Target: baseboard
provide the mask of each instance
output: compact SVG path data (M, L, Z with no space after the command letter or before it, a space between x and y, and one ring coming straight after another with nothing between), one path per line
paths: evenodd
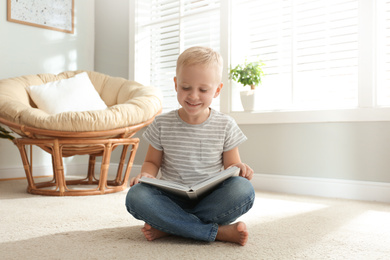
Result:
M24 178L26 177L25 172L23 167L15 167L11 168L0 168L0 180L15 179ZM34 166L33 172L35 177L36 176L48 176L53 175L52 167L51 165L47 166L46 165L44 166Z
M370 201L374 201L390 203L390 183L374 182L346 180L290 176L282 175L264 174L256 173L251 181L256 190L286 193L292 194L316 196L323 197ZM19 166L14 168L0 168L0 179L13 179L25 177L24 169ZM65 166L65 173L68 174L84 176L87 169L86 164L73 164ZM34 176L41 176L52 175L52 171L51 164L47 166L40 166L34 167ZM130 177L135 177L141 170L141 165L133 165ZM115 176L117 165L112 164L109 170L109 176ZM101 168L98 162L96 166L97 171Z
M315 178L279 175L263 174L255 174L252 183L255 189L260 190L293 194L317 196L322 197L348 199L370 201L374 201L390 203L390 183L377 182L359 181L337 179Z

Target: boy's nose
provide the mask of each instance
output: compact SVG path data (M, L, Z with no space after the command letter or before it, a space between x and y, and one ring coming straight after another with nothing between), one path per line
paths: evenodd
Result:
M198 96L196 91L192 91L189 93L189 97L192 99L196 99L197 97Z

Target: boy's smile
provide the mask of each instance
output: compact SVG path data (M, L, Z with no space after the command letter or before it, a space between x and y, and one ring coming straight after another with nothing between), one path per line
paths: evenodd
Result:
M200 103L194 104L187 101L185 102L190 106L197 107L195 106L199 106L202 104Z
M192 124L199 124L205 121L209 115L209 107L211 104L213 99L218 96L223 85L220 81L218 72L218 68L202 65L193 65L189 66L182 66L179 70L177 75L174 79L175 83L175 89L177 92L177 99L182 108L179 109L179 116L186 122Z

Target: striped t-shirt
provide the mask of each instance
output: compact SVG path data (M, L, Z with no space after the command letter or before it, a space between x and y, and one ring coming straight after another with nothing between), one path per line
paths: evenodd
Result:
M223 168L223 152L231 150L246 140L246 137L231 117L212 109L209 118L201 124L196 125L192 125L185 122L179 117L178 110L176 110L157 116L151 125L150 124L142 136L156 149L163 152L161 167L161 179L175 181L186 185L190 185L205 178L219 171Z

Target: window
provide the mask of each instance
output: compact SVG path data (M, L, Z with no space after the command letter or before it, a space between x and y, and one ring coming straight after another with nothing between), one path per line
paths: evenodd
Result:
M321 109L353 107L357 107L358 94L358 0L318 0L310 1L302 0L288 1L278 0L248 1L233 0L232 21L233 27L232 36L234 43L232 51L233 55L233 64L243 62L245 58L249 60L261 59L265 64L264 70L266 74L262 85L258 90L260 98L257 102L260 110L301 109Z
M377 44L376 48L377 52L377 104L380 106L390 106L390 0L382 0L377 2Z
M136 61L137 71L135 72L137 81L160 88L164 95L163 106L164 111L169 111L178 107L173 79L176 74L176 61L180 53L189 47L199 45L207 46L219 51L220 45L220 37L219 33L220 21L219 0L136 0L136 26L137 34L135 39L136 43ZM219 100L213 103L213 107L219 110Z
M135 79L142 83L159 87L164 93L164 110L167 111L178 107L173 81L177 57L186 48L196 45L208 46L222 53L225 60L224 85L220 102L214 102L215 108L219 106L223 112L229 113L240 123L338 121L390 120L390 0L192 0L133 0L135 4ZM229 67L250 60L261 59L265 64L264 70L267 75L258 91L260 92L257 111L250 113L243 112L238 95L243 86L228 80L227 73Z

